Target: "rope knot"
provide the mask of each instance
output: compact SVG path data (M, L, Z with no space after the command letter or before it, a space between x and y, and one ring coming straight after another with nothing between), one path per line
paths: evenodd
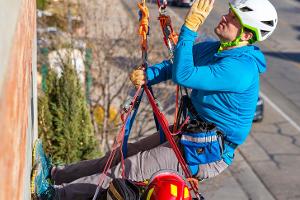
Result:
M142 49L146 50L147 48L147 36L149 32L149 11L145 4L143 3L138 3L140 17L139 22L139 27L138 32L141 37L141 43Z

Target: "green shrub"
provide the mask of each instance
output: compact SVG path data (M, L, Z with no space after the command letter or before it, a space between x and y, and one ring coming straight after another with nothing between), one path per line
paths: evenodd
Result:
M39 137L42 138L46 152L51 155L54 163L70 163L82 160L95 158L100 156L96 143L95 137L93 133L93 128L88 107L81 86L74 68L69 65L65 65L61 77L58 78L56 73L51 70L48 71L47 80L46 79L47 88L45 92L39 96L38 108L39 130Z
M37 5L37 9L44 10L46 9L47 4L47 0L36 0Z

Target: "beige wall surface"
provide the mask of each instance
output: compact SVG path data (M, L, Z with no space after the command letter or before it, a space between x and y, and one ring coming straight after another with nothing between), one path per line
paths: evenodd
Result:
M0 47L0 69L0 118L0 142L0 200L14 199L29 199L30 174L31 164L31 151L32 141L36 134L36 86L35 82L36 64L35 58L36 54L36 5L34 0L0 0L0 36L1 40Z

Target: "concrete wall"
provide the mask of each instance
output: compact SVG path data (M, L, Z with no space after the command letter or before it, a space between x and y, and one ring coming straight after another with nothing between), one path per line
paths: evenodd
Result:
M12 200L30 199L30 187L31 153L33 140L37 135L37 121L36 76L36 18L35 14L36 0L0 0L0 118L0 196L0 200L14 199Z

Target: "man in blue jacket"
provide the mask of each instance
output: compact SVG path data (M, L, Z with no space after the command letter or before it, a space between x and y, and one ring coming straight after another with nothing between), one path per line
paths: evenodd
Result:
M175 83L192 89L191 98L192 103L201 118L206 121L214 123L225 135L225 150L222 157L226 164L230 165L232 161L236 147L244 142L250 131L258 97L259 89L259 74L265 72L266 66L264 56L258 47L250 45L255 42L264 40L269 37L276 28L277 20L277 14L275 9L269 1L265 0L238 0L229 2L230 8L228 14L223 16L215 31L221 42L206 42L194 44L197 34L198 27L203 23L211 8L213 1L196 1L186 18L184 26L182 27L174 58L174 65L169 61L165 61L148 68L146 72L148 85L152 85L171 78ZM138 69L131 74L131 79L136 86L140 85L145 83L144 72Z
M215 29L215 33L219 38L220 42L206 42L194 44L198 28L203 24L213 7L214 0L197 0L191 8L182 27L175 53L173 64L167 60L148 68L145 72L139 67L130 74L130 78L134 85L139 86L144 84L153 85L169 79L180 85L192 89L191 101L199 117L204 121L215 124L223 133L225 137L224 148L221 159L214 162L189 165L191 171L195 178L202 180L216 176L229 166L233 162L235 148L244 142L250 131L258 97L259 89L259 74L266 71L266 63L263 55L259 48L250 44L264 40L272 34L277 24L277 13L272 4L267 0L234 0L229 3L230 8L228 14L224 15ZM39 198L44 199L88 199L93 196L99 179L99 174L103 169L108 156L95 160L80 162L69 166L57 167L50 165L40 145L38 152L37 161L42 170L39 170L35 179L36 185L36 192ZM125 161L127 178L136 181L142 181L149 178L157 171L164 169L175 170L182 174L182 170L175 155L168 142L160 144L158 134L154 134L138 142L128 146L128 157ZM102 187L107 188L109 183L113 178L120 177L119 173L121 165L118 161L114 161ZM56 185L51 185L45 180L50 177Z

